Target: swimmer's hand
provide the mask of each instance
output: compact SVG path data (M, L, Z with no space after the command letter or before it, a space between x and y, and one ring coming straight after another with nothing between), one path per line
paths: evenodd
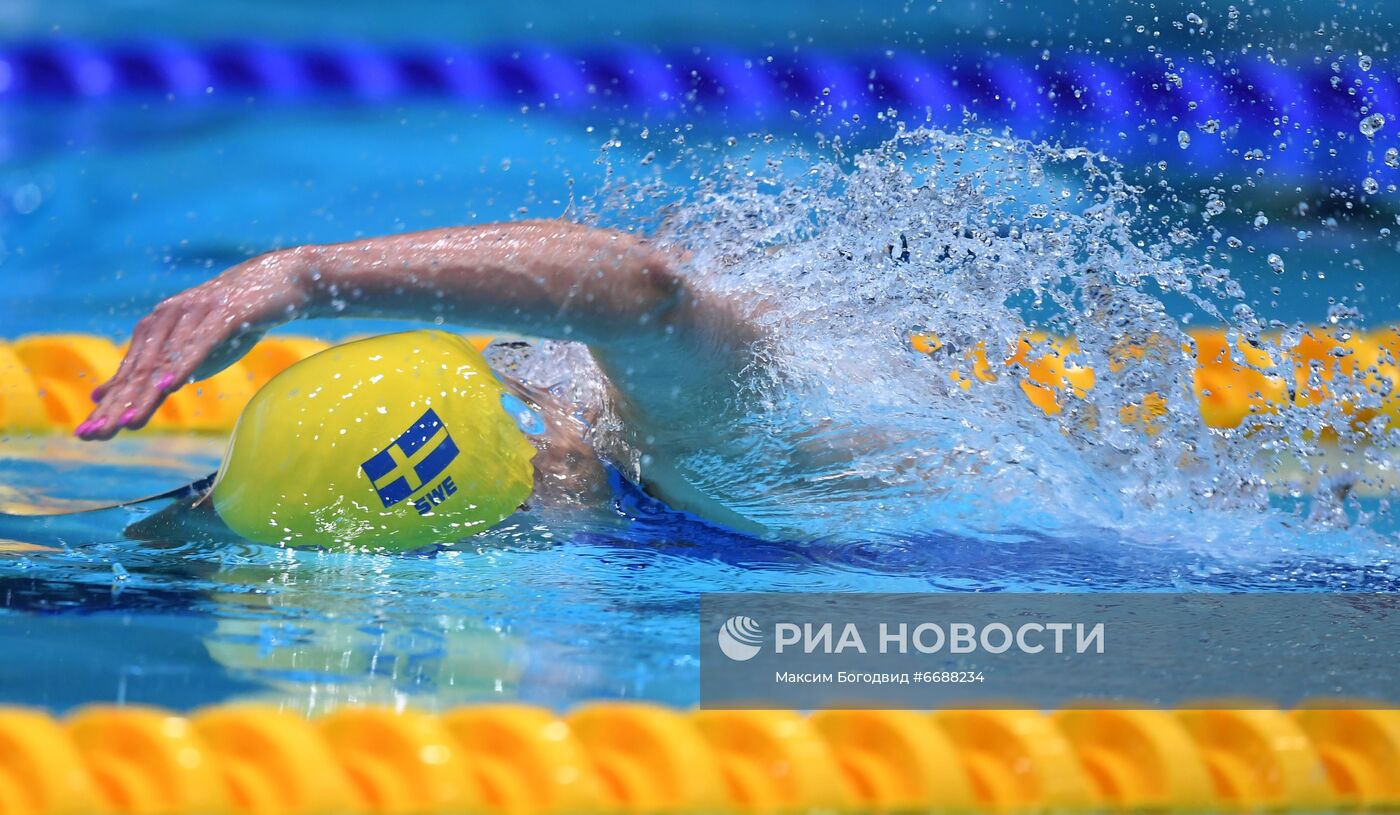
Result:
M95 389L92 396L96 406L86 421L77 427L74 434L86 440L109 439L120 430L142 428L167 396L188 382L214 375L242 357L266 330L299 315L309 298L298 250L268 254L231 268L214 279L166 299L138 323L116 375Z

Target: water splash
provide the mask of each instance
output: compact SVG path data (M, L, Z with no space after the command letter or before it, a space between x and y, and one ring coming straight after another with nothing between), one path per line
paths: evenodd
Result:
M628 181L618 167L593 219L649 228L692 251L695 284L747 304L772 337L731 416L733 443L691 454L684 464L701 488L730 493L743 483L749 496L733 508L756 519L814 537L864 537L924 530L1107 528L1150 540L1294 540L1302 524L1320 534L1354 535L1367 514L1338 504L1335 454L1319 467L1317 438L1339 433L1351 474L1386 468L1394 445L1381 424L1360 431L1345 402L1377 398L1373 391L1247 419L1233 430L1207 427L1194 394L1196 342L1185 329L1197 319L1226 327L1231 359L1248 370L1261 371L1244 346L1277 359L1304 340L1300 326L1272 335L1229 272L1201 260L1189 207L1164 184L1137 187L1103 154L984 134L911 130L871 149L847 155L836 145L823 154L773 147L769 138L707 151L686 147L670 170ZM1051 415L1031 404L1024 390L1025 365L1048 353L1095 372L1092 391L1059 395ZM1311 484L1280 509L1278 471L1286 466ZM1077 339L1069 349L1033 339L1006 365L1022 338L1039 332ZM1285 366L1275 370L1293 391L1306 386ZM914 350L912 335L937 337L934 347ZM1327 385L1338 398L1349 391L1336 378Z

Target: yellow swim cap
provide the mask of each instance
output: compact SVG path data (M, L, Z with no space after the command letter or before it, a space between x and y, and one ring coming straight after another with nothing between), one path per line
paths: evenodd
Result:
M532 491L534 449L521 428L540 421L494 377L483 356L463 337L439 331L413 331L355 341L322 351L288 368L265 385L246 406L236 426L211 496L217 513L232 530L253 541L294 546L350 546L404 551L451 541L490 528L516 511Z

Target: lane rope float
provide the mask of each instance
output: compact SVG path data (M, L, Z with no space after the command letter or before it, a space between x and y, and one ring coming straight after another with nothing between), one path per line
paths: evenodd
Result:
M1379 811L1400 809L1400 710L1317 705L1291 711L1214 708L1174 710L1070 709L1047 714L1029 710L827 711L807 715L786 711L688 711L635 702L593 702L563 714L523 704L481 705L438 713L352 705L312 719L257 704L217 705L185 715L150 707L87 706L60 720L40 710L0 706L0 815L89 815L95 812L180 815L340 815L362 813L499 813L503 815L585 815L589 813L845 813L911 811L1030 813L1034 812Z
M1174 62L1104 59L1086 55L931 55L898 50L826 52L808 47L789 55L709 46L646 48L623 44L577 48L522 44L404 44L336 41L297 43L251 40L226 42L100 41L55 37L0 45L0 96L2 100L81 103L133 99L204 108L222 102L398 104L417 99L447 100L459 105L538 106L560 113L626 111L656 119L685 111L728 122L791 121L791 113L822 104L845 115L896 110L909 122L927 118L940 127L962 127L964 116L1035 139L1072 136L1076 143L1120 154L1129 150L1160 158L1160 144L1183 131L1220 134L1214 139L1198 138L1190 150L1193 168L1237 168L1243 144L1270 143L1281 121L1291 133L1312 134L1392 106L1386 79L1394 73L1381 58L1365 71L1351 59L1324 66L1240 57L1209 65L1178 57ZM1384 173L1374 159L1394 138L1386 129L1363 140L1334 141L1319 149L1300 138L1294 148L1265 154L1275 173L1293 177L1355 179L1357 172Z

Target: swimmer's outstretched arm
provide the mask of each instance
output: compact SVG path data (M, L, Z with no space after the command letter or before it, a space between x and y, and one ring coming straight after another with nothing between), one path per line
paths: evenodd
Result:
M535 221L443 229L322 246L305 246L271 253L235 266L215 278L163 301L136 326L126 355L113 378L93 391L97 407L75 433L85 439L107 439L123 428L141 428L166 396L190 380L208 377L237 359L268 329L296 318L346 316L420 319L588 343L624 394L635 398L641 408L680 387L710 387L729 382L755 332L729 304L700 295L675 271L680 258L635 236L558 221Z

